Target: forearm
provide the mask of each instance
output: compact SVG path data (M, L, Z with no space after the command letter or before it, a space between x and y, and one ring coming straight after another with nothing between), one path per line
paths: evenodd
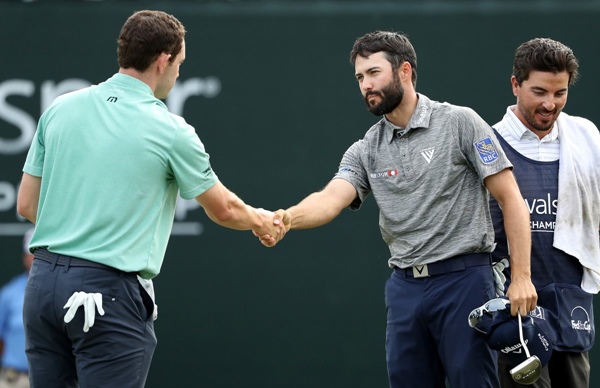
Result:
M32 176L28 174L24 173L21 182L19 189L17 201L17 213L35 224L36 222L39 199L41 187L41 178Z
M531 276L530 258L531 250L531 234L529 222L529 213L522 201L516 201L503 205L506 207L503 211L504 217L504 225L507 237L510 254L510 259L511 277L513 280L524 277L529 280Z
M537 294L531 279L531 269L530 265L531 245L530 214L521 195L511 170L506 169L496 174L488 177L485 181L486 187L498 202L503 213L504 225L509 247L511 275L511 283L506 293L511 303L511 315L519 314L524 315L536 307L537 299Z
M289 208L285 211L287 217L284 221L287 229L306 229L321 226L328 223L338 216L343 209L349 206L356 197L357 193L353 185L344 179L333 179L322 191L311 194L296 205Z
M310 195L296 205L287 209L291 219L291 229L305 229L312 228L324 225L332 221L340 213L342 209L332 205L325 195L321 192L317 192Z
M238 197L234 194L230 192L230 198L228 198L225 208L218 212L212 212L208 209L204 209L211 220L220 225L229 228L237 230L259 230L264 229L265 224L256 209L246 204Z

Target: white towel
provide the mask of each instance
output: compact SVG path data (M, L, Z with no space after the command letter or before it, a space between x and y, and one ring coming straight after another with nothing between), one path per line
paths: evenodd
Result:
M597 127L593 123L586 119L561 113L557 120L560 139L560 151L558 197L558 204L553 246L578 259L584 268L583 280L581 286L584 291L594 294L600 292L600 239L599 235L600 221L600 134Z

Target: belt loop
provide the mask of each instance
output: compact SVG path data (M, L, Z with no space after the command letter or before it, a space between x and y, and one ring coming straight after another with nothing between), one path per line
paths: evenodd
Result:
M65 256L65 264L63 272L67 273L70 267L71 259L71 257L69 256Z
M52 260L53 258L51 269L51 271L54 271L58 261L58 255L53 255Z

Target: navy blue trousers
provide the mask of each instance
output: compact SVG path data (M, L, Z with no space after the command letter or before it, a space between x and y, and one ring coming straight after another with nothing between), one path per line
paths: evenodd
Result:
M135 274L100 268L72 267L35 259L31 268L24 299L24 321L26 337L26 354L28 359L31 388L66 388L75 387L90 388L99 387L140 388L144 386L156 344L152 315L153 307L148 295L140 285ZM84 322L84 308L80 307L72 321L67 324L63 320L67 310L62 307L75 291L102 294L105 316L96 313L95 323L86 334L83 330Z
M470 312L496 296L491 264L469 267L459 271L421 278L406 277L401 270L395 270L386 283L387 328L386 335L386 352L389 382L391 388L446 388L446 379L450 388L499 388L497 372L497 354L485 343L485 336L468 326L468 316Z

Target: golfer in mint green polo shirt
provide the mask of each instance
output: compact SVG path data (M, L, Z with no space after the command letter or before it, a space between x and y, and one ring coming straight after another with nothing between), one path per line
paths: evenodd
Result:
M35 256L25 293L23 314L26 338L26 349L32 387L54 388L103 386L124 388L144 386L156 344L153 319L155 309L151 279L160 272L173 222L177 196L197 200L212 221L229 228L252 231L259 236L272 236L265 245L273 246L285 233L273 220L273 214L247 205L219 181L209 162L209 156L194 129L182 118L169 112L162 99L166 98L179 75L179 68L185 57L185 29L175 17L160 11L145 10L134 13L123 26L118 41L119 72L103 83L60 96L42 115L26 161L17 203L18 213L37 225L29 247Z

